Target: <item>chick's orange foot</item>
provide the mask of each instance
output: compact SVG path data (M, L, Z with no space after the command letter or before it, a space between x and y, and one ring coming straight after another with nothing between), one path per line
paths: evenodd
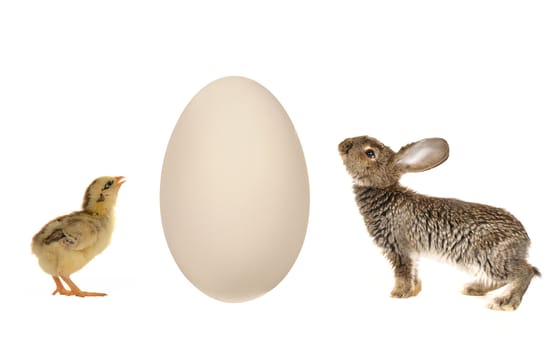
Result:
M94 292L89 292L80 290L68 277L61 277L71 289L67 290L63 285L59 277L53 276L54 281L56 284L56 288L52 294L53 295L58 294L68 296L89 297L106 296L106 293Z
M54 295L58 293L61 295L65 295L67 296L71 295L71 291L64 288L64 287L59 277L53 276L54 281L56 284L56 288L53 292L52 295Z

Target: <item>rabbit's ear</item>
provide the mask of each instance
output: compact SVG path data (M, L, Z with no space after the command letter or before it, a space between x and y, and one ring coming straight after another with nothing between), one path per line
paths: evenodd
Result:
M403 146L394 158L395 165L403 172L418 172L425 171L437 166L446 160L449 154L449 148L446 140L439 138L428 138Z

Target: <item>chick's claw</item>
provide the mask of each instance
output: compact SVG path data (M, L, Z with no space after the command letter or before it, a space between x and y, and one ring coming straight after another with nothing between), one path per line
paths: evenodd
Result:
M64 289L57 289L51 294L54 295L58 293L61 295L69 296L88 297L95 297L97 296L102 297L107 295L106 293L94 292L88 292L79 290L77 291L73 291L69 290L62 288Z
M105 293L95 292L77 291L71 293L74 295L80 297L102 297L108 295Z

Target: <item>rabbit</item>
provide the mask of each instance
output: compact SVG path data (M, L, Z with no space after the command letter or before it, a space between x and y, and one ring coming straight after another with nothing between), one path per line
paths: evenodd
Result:
M353 179L353 189L359 209L366 226L376 245L380 247L394 269L395 284L390 296L400 298L416 296L421 290L422 285L416 270L417 258L421 256L437 256L468 271L475 276L475 281L464 286L463 294L480 296L507 285L503 294L495 298L487 307L494 310L516 310L533 277L541 275L538 269L526 262L530 240L522 224L506 210L482 204L465 202L457 199L439 198L419 194L401 185L399 181L404 173L426 171L439 165L448 159L449 149L447 141L441 138L428 138L405 145L397 153L376 139L366 136L345 139L339 144L338 149L347 171Z

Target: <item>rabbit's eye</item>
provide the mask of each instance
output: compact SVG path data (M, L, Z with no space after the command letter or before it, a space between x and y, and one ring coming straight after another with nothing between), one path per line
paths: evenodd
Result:
M365 150L365 153L368 158L373 159L377 156L376 155L374 151L375 150L370 149L366 149L368 150Z

